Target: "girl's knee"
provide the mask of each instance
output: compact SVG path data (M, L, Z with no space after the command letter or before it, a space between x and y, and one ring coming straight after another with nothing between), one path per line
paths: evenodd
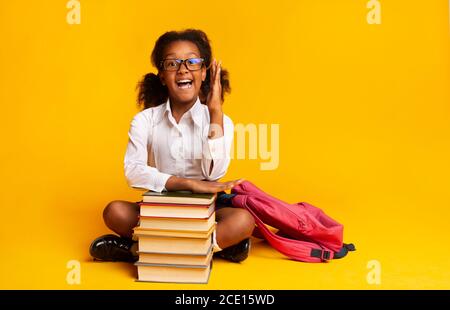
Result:
M136 226L138 221L139 213L138 209L133 203L125 201L117 201L117 200L109 203L105 208L103 214L104 221L107 227L122 236L127 237L131 237L132 232L132 228Z
M239 223L239 227L243 234L249 237L251 236L255 227L255 221L253 217L250 213L250 212L244 209L238 209L239 211L236 222Z
M119 221L123 220L124 210L124 204L122 201L116 200L109 203L108 203L103 212L103 218L106 225L111 228L111 226L118 222Z

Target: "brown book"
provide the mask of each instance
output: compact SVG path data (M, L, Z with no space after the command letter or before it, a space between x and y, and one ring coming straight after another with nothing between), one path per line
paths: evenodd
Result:
M216 194L202 193L193 193L189 191L167 191L159 192L147 191L142 194L142 198L143 202L158 203L165 203L186 204L190 204L209 205L213 203L216 197Z
M205 255L209 254L212 244L212 239L213 238L209 237L205 239L193 238L172 237L156 236L139 236L138 241L138 246L139 252L177 254Z
M209 231L215 223L215 212L213 212L208 219L204 219L182 218L158 217L152 217L140 216L139 227L144 229L163 230L178 230L193 231L200 232Z
M213 256L213 251L209 249L209 254L205 255L178 254L149 253L145 252L138 252L139 256L139 263L156 264L160 264L183 265L187 265L204 266L209 264Z
M138 271L138 282L158 282L181 283L208 283L212 266L212 259L211 263L206 266L192 266L180 265L158 264L150 264L137 262L136 264Z
M139 204L140 206L140 215L150 217L161 217L184 218L208 218L214 212L215 206L214 202L208 205L194 204L177 204L169 203L165 204L161 203L151 203L143 202Z
M209 237L215 229L216 225L215 224L207 231L196 231L174 230L162 230L146 229L139 227L134 228L134 235L133 237L136 241L139 236L157 236L174 237L197 238L205 239Z

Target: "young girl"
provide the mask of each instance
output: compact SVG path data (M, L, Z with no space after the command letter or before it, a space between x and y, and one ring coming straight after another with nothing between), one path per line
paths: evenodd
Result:
M124 161L125 175L130 186L159 192L164 191L188 190L199 193L214 193L223 194L241 181L217 182L226 172L230 162L230 152L233 139L233 124L230 118L223 113L222 105L225 92L230 92L228 74L212 56L211 48L206 34L199 30L188 29L180 32L173 31L164 33L156 42L151 57L152 64L158 69L158 74L148 73L139 84L138 104L145 108L133 118L129 132L129 140ZM103 213L105 224L119 236L110 234L98 238L91 243L90 253L95 259L109 261L133 261L137 260L136 245L131 239L133 230L139 219L139 203L118 200L108 203ZM255 226L253 218L248 211L236 208L216 201L216 230L213 235L214 251L221 257L237 263L247 258L250 245L250 237Z

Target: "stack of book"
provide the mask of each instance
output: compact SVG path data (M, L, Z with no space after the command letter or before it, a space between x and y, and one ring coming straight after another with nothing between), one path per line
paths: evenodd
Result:
M138 271L138 281L189 283L208 283L212 265L213 247L212 234L215 228L215 204L216 194L196 194L184 191L156 193L158 192L147 191L143 194L140 206L140 218L139 225L134 230L134 236L138 241L138 248L139 260L135 263Z

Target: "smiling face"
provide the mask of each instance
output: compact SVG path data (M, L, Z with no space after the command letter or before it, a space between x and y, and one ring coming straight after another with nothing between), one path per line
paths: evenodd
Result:
M168 89L170 101L175 103L188 104L194 103L199 94L202 82L206 77L206 67L203 65L200 70L189 70L184 63L176 71L160 70L159 74L161 81ZM178 59L199 58L201 57L200 52L196 45L189 41L174 41L167 46L165 50L163 59Z

